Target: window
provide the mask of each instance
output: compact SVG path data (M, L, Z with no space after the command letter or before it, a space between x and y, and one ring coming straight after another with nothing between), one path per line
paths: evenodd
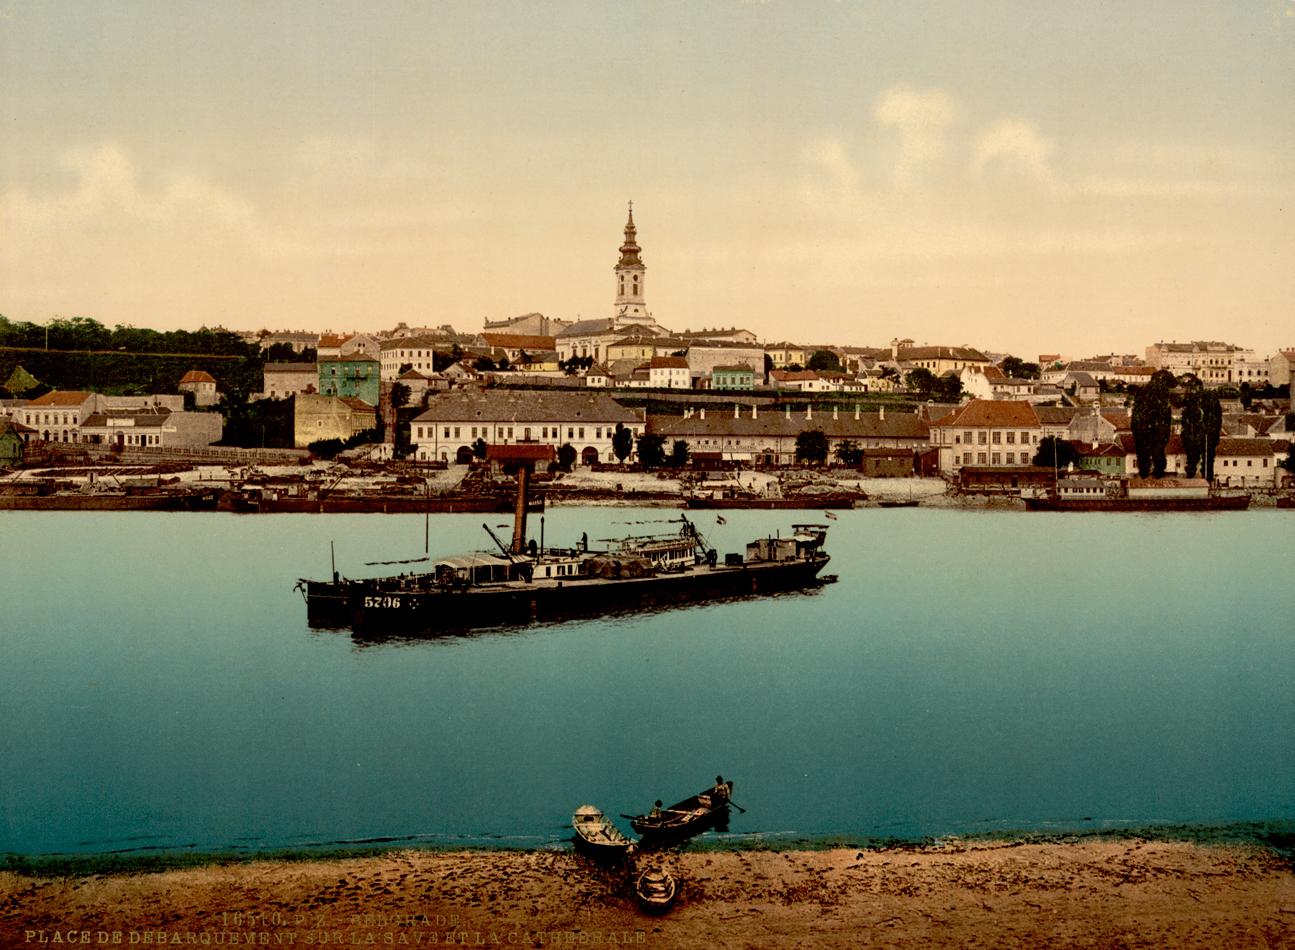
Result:
M460 427L456 426L454 429L454 438L460 438Z
M986 464L986 453L982 452L978 454L978 464L982 465Z
M996 444L1001 444L1001 436L1002 434L998 431L994 431L992 434L992 443L998 445Z
M444 431L444 438L448 439L450 436L450 428L445 426Z
M963 440L965 444L972 444L973 440L973 436L971 431L965 431L963 435Z
M1006 433L1006 444L1014 444L1015 438L1016 433L1010 431Z
M1001 464L1001 457L1000 453L992 453L991 460L991 464L997 465Z
M569 439L574 437L574 430L572 427L568 427L567 433L567 438Z
M1006 464L1010 465L1015 464L1015 453L1010 453L1010 452L1006 454Z
M1025 445L1030 443L1030 438L1028 432L1020 432L1020 438L1021 444Z
M583 439L585 438L585 430L583 426L578 429L578 438Z
M978 437L978 443L981 445L985 445L987 442L987 433L982 430L977 433Z
M424 432L424 427L420 426L417 429L417 434L420 439L423 438Z

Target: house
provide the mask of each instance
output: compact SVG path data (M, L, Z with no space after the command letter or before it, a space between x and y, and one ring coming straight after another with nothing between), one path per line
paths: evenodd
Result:
M443 339L422 336L412 336L384 340L379 345L380 377L385 380L394 380L409 367L425 374L435 371L434 359L437 353L449 354L455 345Z
M1279 483L1278 464L1285 455L1285 448L1266 438L1221 438L1214 454L1214 474L1216 479L1226 487L1273 487Z
M1100 387L1097 381L1087 372L1072 372L1067 373L1061 383L1062 389L1073 398L1081 402L1094 400L1100 397Z
M965 466L992 467L1028 466L1042 436L1043 427L1034 408L1027 402L1012 400L980 400L976 399L963 405L931 424L931 442L940 452L940 472L949 477Z
M216 389L217 383L214 377L204 371L198 370L190 370L180 380L178 387L182 392L190 392L194 394L194 404L198 406L211 406L217 404L218 398Z
M466 463L473 459L472 446L480 439L489 444L541 443L559 447L567 443L576 449L581 465L613 460L612 441L617 424L629 429L636 438L644 433L645 424L641 416L619 404L605 393L495 390L469 386L430 398L427 410L414 420L410 431L416 459Z
M754 388L755 382L755 372L752 367L744 363L715 366L711 371L710 388L714 390L750 390Z
M863 455L860 466L861 472L865 477L903 477L912 476L915 472L915 454L913 450L896 448L868 448L863 450Z
M375 405L354 397L341 397L316 394L303 394L294 397L294 445L298 448L306 448L313 442L331 439L347 440L363 432L377 427L377 414Z
M757 343L716 340L684 340L684 352L692 378L696 380L709 380L716 367L743 364L750 368L754 375L753 384L764 381L765 349Z
M317 361L319 395L361 399L370 406L376 406L380 400L380 362L362 354L354 354L347 357L326 357Z
M484 320L483 336L490 333L552 337L572 325L570 321L547 317L540 313L536 312L512 318L496 321Z
M611 383L611 376L606 366L599 363L594 363L585 372L583 377L586 386L593 388L607 388Z
M1089 442L1071 442L1079 457L1076 468L1087 471L1095 471L1105 475L1120 476L1126 474L1126 452L1120 443L1114 441L1094 444Z
M689 411L685 416L653 416L648 419L649 431L664 436L668 441L681 440L686 442L691 453L720 453L723 460L765 466L793 465L796 461L796 439L803 432L811 429L823 432L829 443L829 459L843 443L849 442L859 449L882 448L903 450L909 457L929 447L929 428L916 413L844 411L816 412L809 406L804 413L792 413L789 406L782 411L761 411L753 405L748 412L735 406L732 412Z
M1295 349L1285 349L1277 352L1269 361L1269 383L1273 386L1289 385L1292 381L1292 368L1295 364Z
M492 349L502 351L512 365L520 361L526 362L536 354L556 351L556 341L554 336L487 332L482 334L485 341Z
M301 353L308 349L317 349L320 338L319 334L300 331L280 331L264 335L260 341L260 348L264 351L277 344L283 343L289 345L295 353Z
M20 423L9 420L0 421L0 466L16 467L23 465L24 455L24 444L30 436L35 435L34 431ZM29 437L24 439L24 434Z
M1085 373L1095 381L1110 378L1114 372L1114 367L1108 362L1089 360L1072 360L1060 366L1054 366L1043 369L1041 373L1041 382L1065 386L1064 380L1071 374Z
M936 376L940 376L948 372L957 373L969 366L989 366L992 361L981 351L965 346L929 346L915 347L912 340L891 340L891 360L911 364L911 368L924 368L929 370Z
M765 345L764 350L771 360L774 369L785 369L790 366L799 366L803 368L807 359L805 347L783 342Z
M773 388L805 392L832 391L836 389L834 384L821 376L819 372L812 370L795 370L775 369L769 374L770 384Z
M661 356L652 358L649 364L649 386L653 388L691 388L691 378L688 361L684 357Z
M164 407L106 407L101 411L91 414L82 425L82 441L89 444L113 446L119 448L190 448L208 446L221 440L223 429L223 418L219 413L172 411Z
M263 384L262 393L256 394L255 399L284 399L300 394L314 394L318 392L318 373L317 364L313 362L290 363L268 362L263 366Z
M81 391L65 391L55 390L27 402L20 412L23 424L39 432L39 438L48 442L82 442L81 426L92 414L106 407L106 398L99 394Z

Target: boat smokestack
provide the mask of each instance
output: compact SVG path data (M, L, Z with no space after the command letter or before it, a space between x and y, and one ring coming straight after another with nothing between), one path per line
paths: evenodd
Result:
M511 550L515 554L521 554L525 553L526 534L527 504L531 469L528 464L523 463L518 466L517 477L517 483L518 487L514 521L514 527Z

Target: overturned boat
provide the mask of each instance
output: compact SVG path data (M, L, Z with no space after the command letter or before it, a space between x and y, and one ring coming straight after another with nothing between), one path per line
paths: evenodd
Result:
M686 516L681 516L677 533L619 539L600 550L591 549L585 538L574 548L545 547L526 537L528 464L520 464L512 543L506 546L484 525L500 552L444 557L433 562L432 571L366 579L347 579L336 573L327 581L303 579L297 583L306 600L308 623L318 627L349 628L355 631L405 631L423 633L566 619L583 616L809 588L825 582L818 577L831 558L823 551L827 526L815 524L794 524L790 536L774 535L748 543L745 553L730 553L722 560ZM503 450L530 448L523 446L490 447Z

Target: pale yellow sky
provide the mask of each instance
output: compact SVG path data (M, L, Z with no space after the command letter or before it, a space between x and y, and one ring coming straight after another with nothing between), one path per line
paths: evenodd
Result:
M14 321L73 315L138 326L377 330L402 322L479 330L482 321L537 311L567 319L609 316L626 202L633 198L652 312L672 329L743 325L768 340L882 345L896 336L1019 354L1139 353L1157 340L1220 339L1270 352L1295 342L1295 1L1085 3L716 2L610 3L66 2L0 1L0 313Z

